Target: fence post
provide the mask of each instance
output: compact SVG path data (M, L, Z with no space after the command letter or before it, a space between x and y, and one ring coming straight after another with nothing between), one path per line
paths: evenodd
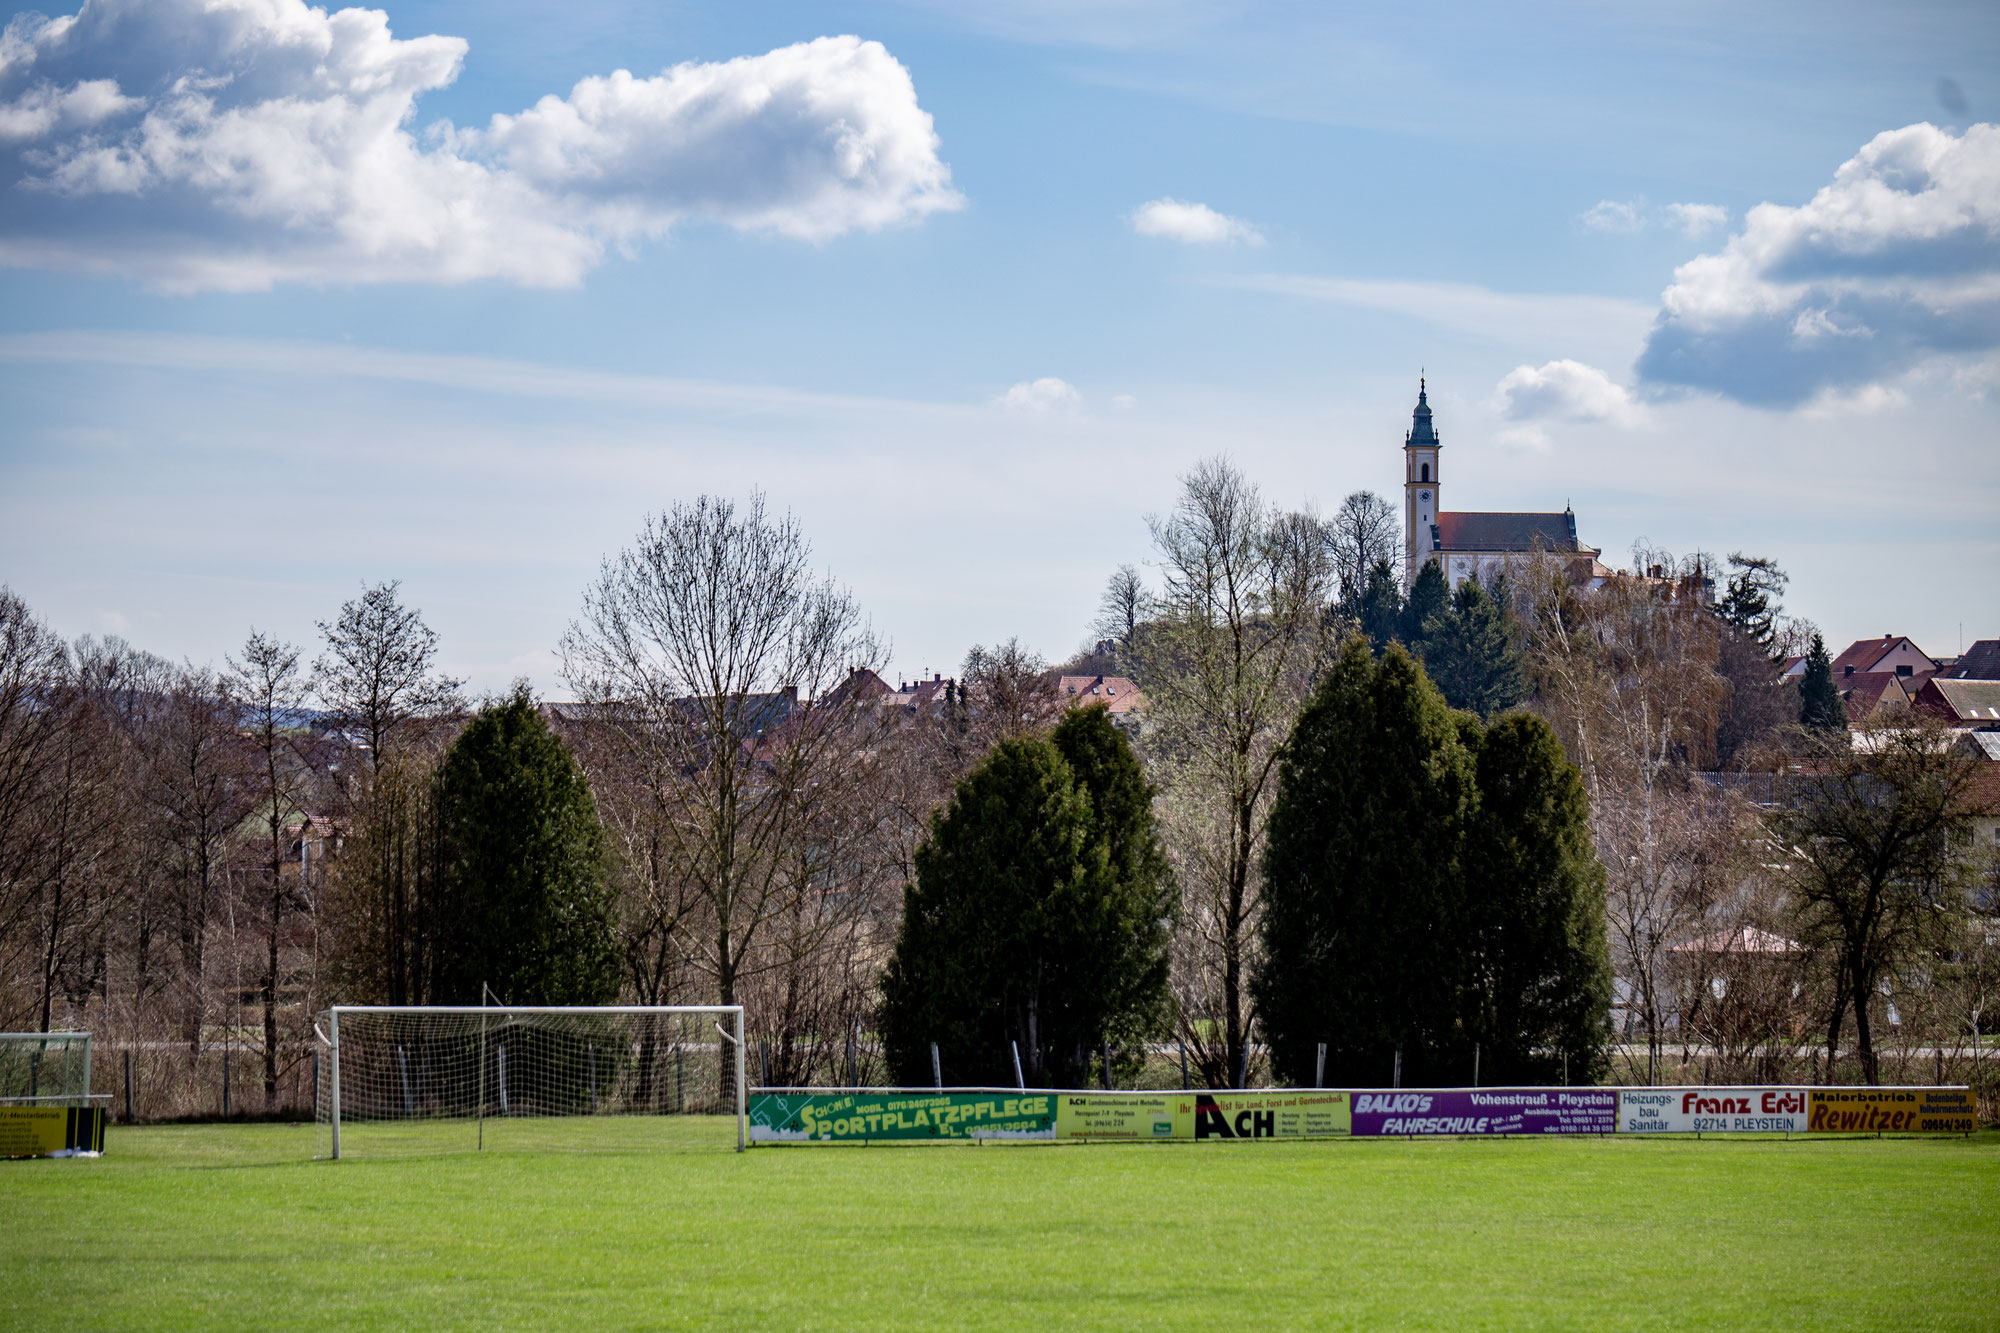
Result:
M1184 1091L1189 1090L1191 1086L1190 1082L1186 1039L1183 1037L1179 1039L1181 1071Z
M134 1123L133 1062L132 1052L129 1046L123 1051L124 1095L124 1119L127 1124Z
M1249 1033L1246 1028L1241 1049L1236 1087L1240 1090L1247 1088L1247 1072L1250 1059L1250 1046Z
M315 1118L318 1112L320 1085L320 1052L315 1048L312 1053L311 1076L311 1110Z
M1402 1047L1398 1046L1395 1050L1393 1071L1392 1088L1400 1090L1401 1083Z
M858 1088L858 1023L857 1030L849 1034L847 1042L847 1085L851 1088Z
M225 1120L231 1117L231 1048L226 1042L223 1049L222 1116Z
M1325 1088L1325 1068L1327 1049L1327 1043L1323 1042L1317 1044L1317 1055L1315 1087L1321 1089Z
M770 1086L769 1064L768 1057L768 1039L760 1039L760 1067L761 1085L767 1088Z
M1108 1040L1101 1042L1103 1059L1104 1086L1107 1091L1112 1089L1112 1066Z
M937 1043L933 1040L930 1044L931 1061L933 1066L934 1080L935 1089L942 1090L941 1068Z
M1018 1049L1018 1041L1010 1040L1010 1047L1012 1054L1012 1059L1018 1090L1025 1091L1025 1084Z
M1479 1084L1480 1043L1475 1042L1475 1046L1473 1070L1472 1086L1476 1088Z

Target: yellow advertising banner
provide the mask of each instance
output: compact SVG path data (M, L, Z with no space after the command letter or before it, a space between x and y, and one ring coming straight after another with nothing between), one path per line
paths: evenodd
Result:
M1261 1092L1182 1094L1176 1101L1176 1135L1200 1141L1212 1139L1268 1138L1289 1139L1345 1136L1351 1133L1351 1104L1349 1092L1299 1089Z
M0 1106L0 1158L45 1156L81 1152L102 1152L105 1113L101 1109L13 1106Z
M1811 1090L1807 1129L1813 1133L1971 1133L1978 1129L1976 1101L1968 1088L1844 1088Z
M1168 1093L1065 1093L1058 1097L1056 1135L1060 1139L1134 1140L1165 1140L1189 1135L1176 1135L1175 1097Z
M1351 1105L1347 1091L1281 1090L1257 1092L1220 1092L1064 1093L1058 1099L1056 1136L1060 1139L1117 1140L1156 1140L1291 1139L1344 1136L1351 1132Z

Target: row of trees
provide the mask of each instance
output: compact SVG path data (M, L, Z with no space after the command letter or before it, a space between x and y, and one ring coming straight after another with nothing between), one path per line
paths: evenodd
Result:
M1555 559L1525 563L1501 586L1448 589L1434 564L1402 595L1388 507L1357 493L1330 519L1271 506L1231 464L1199 464L1153 527L1155 585L1127 566L1107 590L1102 647L1151 701L1132 729L1064 710L1045 664L1012 640L970 652L961 678L936 694L882 696L881 648L849 593L816 573L794 520L707 497L662 513L599 572L560 648L571 703L538 706L520 690L471 713L436 663L436 638L390 583L368 589L322 626L318 659L255 632L221 672L164 662L115 641L62 644L9 594L0 603L0 997L10 1025L92 1025L137 1050L181 1049L189 1077L220 1043L259 1053L269 1102L297 1097L313 1009L336 998L411 1003L475 999L745 1002L773 1082L838 1081L849 1049L866 1077L875 1034L899 1077L927 1078L931 1041L968 1075L1073 1080L1100 1054L1177 1036L1202 1082L1226 1087L1260 1057L1291 1078L1322 1041L1345 1076L1379 1082L1388 1051L1456 1080L1476 1045L1493 1076L1594 1075L1604 1059L1607 956L1623 1031L1653 1053L1697 1039L1765 1077L1811 1027L1838 1049L1851 1022L1868 1077L1888 1004L1962 1027L1986 965L1959 837L1974 796L1933 731L1897 777L1894 746L1846 747L1846 730L1797 726L1812 700L1778 681L1772 659L1809 629L1782 617L1783 574L1766 560L1634 553L1660 576L1580 589ZM1861 854L1860 823L1922 792L1932 816L1889 821L1889 859ZM1752 974L1723 940L1781 940ZM1815 808L1850 815L1848 825L1786 823Z

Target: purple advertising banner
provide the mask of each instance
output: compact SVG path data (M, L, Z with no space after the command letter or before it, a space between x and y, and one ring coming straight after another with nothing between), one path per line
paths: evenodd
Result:
M1617 1128L1619 1101L1616 1089L1522 1088L1354 1092L1352 1096L1352 1135L1359 1136L1492 1135L1531 1134L1612 1134Z

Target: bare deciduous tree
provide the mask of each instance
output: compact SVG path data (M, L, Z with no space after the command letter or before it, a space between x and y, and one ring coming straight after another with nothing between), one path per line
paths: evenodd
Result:
M1252 1021L1247 991L1259 910L1258 871L1280 749L1309 691L1313 670L1328 650L1332 624L1328 612L1335 562L1325 526L1310 516L1276 513L1234 465L1220 457L1198 464L1184 479L1175 510L1150 521L1165 585L1152 629L1141 641L1136 667L1150 703L1142 747L1161 790L1163 826L1184 897L1173 968L1180 1031L1211 1086L1228 1086L1240 1076Z
M280 935L287 907L304 908L297 885L287 878L287 821L298 815L307 775L291 747L291 734L299 725L298 711L308 690L300 668L300 652L295 646L253 630L242 650L242 660L228 659L227 686L242 707L244 724L254 751L257 817L265 835L262 869L268 877L261 900L266 951L260 987L263 1015L266 1110L277 1109L279 1056L278 994L280 983Z
M840 856L851 834L840 817L865 781L884 713L860 686L882 654L849 592L812 572L809 547L794 518L769 515L760 494L745 505L707 496L649 519L634 545L607 562L562 643L563 674L623 752L623 764L650 804L642 830L665 930L673 930L721 1003L739 1003L745 981L784 962L788 950L814 953L841 937L828 921L867 906L847 893L852 869ZM784 948L766 948L772 935L785 935Z
M1120 566L1109 578L1100 603L1099 615L1092 628L1094 633L1117 644L1120 649L1129 647L1136 629L1152 614L1154 600L1137 568L1129 563Z
M1833 985L1826 1030L1830 1069L1848 1011L1853 1011L1858 1054L1867 1083L1880 1081L1871 1012L1882 984L1965 915L1966 895L1980 868L1968 851L1969 832L1982 807L1977 775L1980 763L1956 745L1957 735L1937 720L1902 711L1864 721L1851 747L1845 734L1819 743L1791 774L1782 804L1769 823L1786 859L1784 874L1795 900L1801 936L1827 953Z
M317 622L327 648L314 667L314 688L336 726L352 732L365 753L370 773L379 772L405 737L436 717L458 708L460 682L435 671L437 637L416 609L403 607L398 598L399 580L366 587L360 597L346 601L334 622Z
M236 705L212 671L187 666L176 673L156 699L144 731L146 786L168 868L170 926L178 946L175 986L180 1007L180 1035L192 1059L200 1054L204 1026L210 1011L207 964L209 928L227 855L227 838L249 810L236 728Z
M1361 490L1347 496L1327 523L1337 589L1342 600L1357 600L1366 584L1368 573L1378 560L1387 560L1399 579L1404 554L1403 537L1394 507L1371 491Z
M398 580L372 586L344 604L335 621L318 623L326 648L314 666L313 688L350 751L360 750L362 763L343 766L344 818L358 833L341 875L340 898L354 908L348 923L371 928L347 933L344 966L350 981L367 977L382 988L374 993L392 1004L422 1003L429 977L426 894L436 887L435 842L426 782L437 757L437 723L460 710L459 682L435 670L437 637L416 609L401 605ZM357 896L372 893L377 903L363 911ZM393 789L376 790L393 771Z
M1614 966L1630 993L1627 1004L1646 1029L1650 1066L1656 1070L1665 1020L1673 1008L1668 953L1703 925L1710 906L1726 887L1728 811L1694 773L1711 755L1724 683L1716 671L1718 625L1697 596L1682 592L1684 585L1625 578L1588 593L1573 587L1559 561L1547 556L1519 568L1509 586L1528 630L1538 709L1554 727L1587 785L1599 855L1606 867ZM1667 566L1671 559L1653 553L1652 563Z
M960 685L973 759L999 740L1031 734L1053 726L1063 706L1046 661L1012 637L990 649L975 644L964 661Z

